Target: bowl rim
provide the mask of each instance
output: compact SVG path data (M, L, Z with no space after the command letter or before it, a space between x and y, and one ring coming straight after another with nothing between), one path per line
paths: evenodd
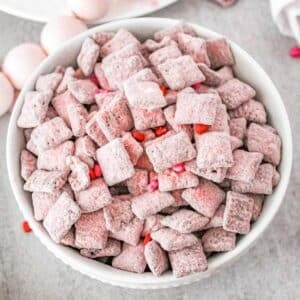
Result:
M165 28L176 24L181 20L166 18L162 18L142 17L115 21L94 27L68 41L43 61L30 77L27 81L19 95L11 115L8 130L6 148L6 155L9 180L15 197L19 207L25 218L30 224L34 233L47 248L51 252L62 261L76 270L90 277L112 285L117 286L138 289L154 289L169 288L189 284L210 276L218 270L239 258L248 248L254 244L268 226L278 211L287 189L292 166L292 137L289 119L281 97L277 89L269 77L259 64L244 50L236 44L227 38L232 48L234 53L245 57L248 61L264 79L276 97L276 105L279 106L283 119L285 119L284 125L285 136L281 138L284 143L283 154L285 157L285 172L281 174L281 180L279 185L276 189L276 199L262 221L257 226L253 226L250 232L239 241L238 245L234 250L217 255L211 260L207 271L193 274L180 278L176 278L169 272L160 277L156 277L151 274L146 273L142 274L136 274L115 269L111 267L93 260L82 257L72 249L54 243L47 234L43 232L41 224L34 219L32 211L25 203L24 198L25 191L17 187L14 183L20 176L20 170L14 169L14 162L16 159L16 153L12 151L17 130L16 121L22 106L25 94L31 87L36 80L37 76L50 66L52 60L74 44L95 33L101 31L110 31L118 28L139 25L150 27L158 23L160 27ZM205 37L220 37L221 35L205 27L195 24L187 22Z

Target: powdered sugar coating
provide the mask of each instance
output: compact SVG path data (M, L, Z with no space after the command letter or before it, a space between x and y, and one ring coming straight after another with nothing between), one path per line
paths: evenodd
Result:
M50 91L55 92L63 77L64 76L60 73L58 72L54 72L52 73L47 74L43 75L40 75L38 78L35 86L36 90L40 92L52 90Z

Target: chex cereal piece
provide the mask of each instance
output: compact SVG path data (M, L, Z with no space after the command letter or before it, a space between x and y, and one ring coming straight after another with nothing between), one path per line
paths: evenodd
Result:
M100 53L102 57L107 56L107 55L113 53L111 52L117 51L130 44L135 44L139 46L140 44L139 40L132 34L128 31L122 28L117 31L114 36L101 47L101 49Z
M75 224L75 244L78 248L97 249L103 249L106 247L108 236L108 232L105 225L105 222L102 209L95 212L82 214Z
M80 209L79 207L68 193L64 192L60 196L50 209L48 213L43 222L43 224L50 236L58 244L62 238L67 234L69 230L72 226L80 217Z
M31 153L25 149L21 151L20 161L21 165L21 175L24 180L28 180L28 179L31 175L37 168L37 160L35 156Z
M229 133L229 117L226 108L226 106L222 104L218 104L216 109L216 113L214 122L213 123L210 127L209 130L212 131L223 131Z
M158 230L151 233L151 235L152 239L159 243L162 248L167 251L180 250L187 247L191 246L197 243L198 241L197 237L193 234L189 233L184 234L170 228L162 228Z
M84 41L81 48L80 52L77 58L77 63L80 68L85 76L89 76L92 72L97 61L99 55L100 47L93 39L88 37Z
M113 258L112 262L112 266L115 268L131 272L138 273L143 273L145 270L146 266L146 262L144 254L144 245L142 241L137 245L135 247L124 242L121 253L117 256Z
M122 224L120 230L114 232L110 232L110 237L111 237L129 244L134 246L138 244L139 243L141 234L143 230L143 221L135 217L127 224Z
M235 232L241 234L247 234L250 230L250 223L252 215L253 210L254 200L251 198L245 195L230 191L227 193L225 210L224 212L223 227L226 231Z
M231 118L229 121L230 135L238 138L241 140L243 140L246 134L247 128L247 120L243 117L239 117L241 118Z
M35 127L42 123L45 120L49 104L52 98L53 93L50 89L46 91L40 92L34 91L30 91L26 93L24 102L21 113L17 121L17 125L22 128L30 128Z
M75 241L75 234L73 228L71 228L67 233L60 241L60 243L66 246L70 246L71 247L76 248Z
M193 146L187 133L181 131L166 137L162 136L163 139L159 138L149 142L147 142L152 144L148 144L146 142L145 149L147 154L150 160L153 165L156 172L161 172L171 167L176 164L193 159L196 155L196 152Z
M216 115L216 111L218 103L219 97L217 94L202 94L181 92L177 96L177 100L175 116L175 122L178 124L191 124L200 123L209 125L213 124Z
M70 141L66 141L59 145L53 148L47 149L49 150L42 151L38 157L37 162L38 169L42 169L50 171L64 171L68 170L68 168L66 164L66 158L74 153L74 144L73 142L69 140Z
M123 200L115 198L112 202L103 209L104 215L105 220L107 229L111 231L112 232L116 232L120 230L121 230L123 224L128 224L134 217L134 215L131 209L131 202L127 200Z
M266 163L259 166L258 170L255 175L254 179L250 182L249 183L240 181L232 181L232 190L242 193L266 194L271 194L273 189L272 178L273 180L273 166L270 164Z
M96 211L104 207L110 203L111 203L112 199L111 195L107 186L103 179L99 178L97 179L92 181L90 185L87 189L80 191L76 194L76 200L82 211L82 212L87 213Z
M113 32L97 32L92 35L92 37L97 44L101 46L102 46L112 39L114 37L115 33Z
M281 177L280 174L276 169L276 167L273 168L273 172L272 183L273 187L277 186L279 182Z
M225 205L221 204L217 210L216 211L214 215L206 225L204 228L205 229L220 227L224 226L223 225L223 218L225 209Z
M58 86L56 89L56 93L59 94L63 93L67 90L67 86L70 81L75 80L75 71L73 67L67 67L64 72L63 77Z
M70 125L74 136L79 137L83 136L85 134L85 130L87 121L87 117L88 117L86 109L83 106L79 105L69 105L67 108L67 112L69 117Z
M82 136L84 137L80 137L75 140L75 155L79 157L80 159L91 167L95 166L94 165L94 158L96 154L96 148L94 143L90 137L88 136Z
M178 44L180 49L183 53L191 56L196 63L203 63L207 65L208 66L210 66L210 63L207 52L206 43L204 39L198 37L194 37L190 35L182 33L181 32L178 36Z
M34 218L38 221L40 221L44 219L48 213L50 209L57 200L61 194L61 192L59 191L55 191L51 193L39 192L33 192L32 195L32 202L34 214Z
M257 171L261 163L264 155L258 152L250 152L243 150L234 150L233 155L234 164L232 167L228 168L227 172L226 177L230 179L245 182L251 182L254 178Z
M107 139L103 133L101 127L100 128L98 115L97 113L87 122L86 127L86 132L89 137L100 147L104 145L108 142Z
M276 134L272 133L271 131L264 127L255 123L251 123L247 131L247 146L249 151L253 151L260 152L264 155L264 160L278 166L281 158L281 141L280 137Z
M92 258L107 257L116 256L120 254L121 250L121 242L110 238L107 240L106 247L102 249L82 249L80 250L80 254L85 257Z
M235 248L236 238L236 234L233 232L225 231L223 228L220 227L216 228L212 228L206 231L202 237L201 242L202 240L203 250L206 252L221 252L233 250Z
M147 170L137 169L136 169L135 173L131 178L127 179L126 183L128 188L128 191L134 196L136 196L145 193L148 183L148 174Z
M162 210L162 209L171 205L175 203L175 201L174 197L170 194L157 191L153 192L148 192L138 196L132 198L132 210L135 215L140 219L144 219L148 216L155 214Z
M86 189L90 184L89 168L88 165L83 162L76 156L68 156L66 159L66 163L69 168L71 169L71 173L68 178L68 182L69 182L73 190L73 191L78 192Z
M181 233L190 233L194 231L198 231L204 228L207 223L209 222L209 218L208 218L197 213L191 210L185 209L180 209L169 216L165 216L161 221L161 224L165 226L169 227Z
M234 109L246 102L251 98L255 97L256 93L254 89L249 85L235 78L228 81L222 85L217 88L217 90L222 100L229 110L230 109Z
M209 59L211 63L211 68L213 69L217 69L224 66L229 65L229 66L234 64L234 59L229 45L226 39L221 37L222 38L217 38L209 40L206 41L207 52Z
M133 165L135 165L142 154L143 152L143 148L134 138L130 132L126 132L122 137L122 141L127 152Z
M220 75L221 79L220 85L221 85L230 80L234 78L234 76L232 68L229 66L225 66L223 67L216 72Z
M199 82L204 82L205 78L195 62L193 61L192 57L188 55L184 55L179 57L175 59L169 59L164 63L157 66L157 69L164 79L169 87L173 90L180 90L184 88L192 85Z
M222 80L221 76L218 72L211 69L206 64L202 63L198 63L198 66L205 77L205 81L203 83L207 85L212 87L216 87L220 85Z
M197 272L202 272L206 270L208 266L205 254L204 254L202 246L200 241L191 246L177 251L173 251L169 252L169 258L173 273L175 277L181 277Z
M28 179L24 185L24 190L32 192L43 192L50 193L59 190L66 182L68 173L67 172L59 171L51 171L39 170L35 170Z
M246 195L250 197L254 200L254 202L252 216L251 221L257 221L261 213L263 205L264 199L264 195L248 194Z
M144 169L148 171L152 171L153 170L153 166L149 159L147 154L144 151L143 153L137 162L136 166L135 167L140 169Z
M244 143L243 142L243 141L234 136L230 136L230 139L232 151L236 150L237 149L242 147Z
M197 160L197 165L199 169L211 168L216 169L222 167L229 167L233 165L233 159L229 134L224 132L207 132L196 136L196 147L198 151Z
M135 172L133 165L123 143L122 143L121 139L115 139L102 147L98 149L96 153L97 159L102 169L103 175L106 182L109 186L119 183L133 176Z
M52 90L50 91L55 92L63 77L62 73L54 72L52 73L47 74L43 75L40 75L37 80L35 86L36 91L42 92Z
M263 124L267 122L267 115L263 104L260 102L253 99L250 99L237 108L229 112L230 117L233 118L245 117L248 121L252 122L261 123Z
M237 1L235 0L213 0L213 1L223 7L228 7L232 5Z
M149 81L159 83L159 81L157 77L153 71L149 68L145 68L140 71L136 73L126 80L124 84L131 82Z
M167 60L170 59L174 59L179 57L183 55L177 46L178 45L171 45L164 47L157 50L150 54L149 59L149 60L153 66L156 66L163 63Z
M123 93L119 91L105 91L107 90L99 92L95 95L95 99L97 106L96 112L97 111L101 108L104 103L106 103L106 105L116 97L121 98L123 97Z
M95 102L95 96L99 91L98 87L91 80L87 79L81 79L83 80L78 80L72 81L68 83L68 88L71 93L80 103L85 104L91 104Z
M195 210L201 214L210 218L214 215L217 209L222 202L225 198L225 194L223 190L213 183L209 181L202 179L198 187L194 188L190 188L183 191L182 195L183 199L187 201Z
M144 253L147 264L149 267L151 271L155 276L159 276L160 275L167 270L169 266L168 259L166 252L154 241L149 241L145 246Z
M143 230L141 234L143 237L149 234L151 234L151 232L161 229L164 226L161 224L161 220L163 217L162 215L156 214L157 215L153 215L146 217L146 218L144 222L144 226Z
M197 186L199 184L199 180L197 176L188 171L184 171L180 173L178 173L172 170L168 169L163 172L164 173L159 173L158 176L159 190L162 192L172 191L180 189L189 188Z
M158 42L151 39L147 39L142 45L143 49L144 49L149 52L153 52L161 48L172 45L176 45L177 43L168 36L164 36L161 41Z
M94 69L94 73L101 88L105 90L106 91L111 90L111 88L103 70L102 65L101 63L96 63Z

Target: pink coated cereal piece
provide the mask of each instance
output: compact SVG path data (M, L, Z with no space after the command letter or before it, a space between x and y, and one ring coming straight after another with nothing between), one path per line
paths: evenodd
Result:
M98 92L99 90L97 86L91 80L87 79L80 79L82 80L77 80L69 82L68 84L68 88L71 93L80 103L85 104L90 104L95 103L95 96Z
M146 217L144 224L144 227L141 235L144 237L145 236L149 234L154 231L161 229L163 226L161 223L161 219L164 217L161 215L155 214L157 215L153 215Z
M169 252L169 258L173 273L175 277L181 277L186 276L190 274L198 272L202 272L206 270L208 266L205 254L204 254L202 246L199 240L197 243L190 247L177 251L173 251Z
M93 167L94 165L94 158L96 154L96 148L94 143L90 137L88 136L82 136L84 137L80 137L75 140L75 155L79 157L82 161L89 165L89 167Z
M38 169L42 169L50 171L64 171L68 170L68 168L66 164L66 158L74 153L74 143L71 141L66 141L61 144L60 145L41 152L39 156L38 155L37 165Z
M97 44L101 46L102 46L112 39L114 37L115 33L113 32L97 32L92 35L92 37Z
M192 144L188 135L185 132L181 131L166 137L162 136L163 139L156 139L152 141L148 142L149 144L146 143L146 152L150 160L154 167L154 170L159 173L171 167L176 164L193 159L196 155L196 152Z
M105 222L102 209L95 212L82 214L75 224L75 244L78 248L97 249L104 249L106 246L108 238L108 232L105 225Z
M169 268L168 258L166 253L155 241L151 241L145 245L145 248L144 253L147 264L149 267L151 271L155 276L159 276Z
M68 178L68 180L74 192L78 192L86 189L90 184L89 168L88 165L83 162L76 156L68 156L66 159L66 163L69 168L71 169L71 173Z
M230 139L232 151L233 151L237 149L242 147L243 145L243 141L234 136L230 136Z
M65 70L63 77L58 86L56 89L56 93L59 94L64 93L67 89L68 83L73 80L75 80L75 71L73 67L67 67Z
M68 193L64 192L60 196L50 209L48 213L43 222L43 224L50 236L56 243L59 243L61 239L65 236L73 225L80 217L80 209L79 207Z
M247 121L245 118L241 117L239 118L233 118L229 120L230 135L233 136L237 137L238 139L243 140L246 134L247 128Z
M249 183L250 182L254 179L256 173L262 161L263 157L262 153L256 152L250 152L243 150L235 150L233 153L234 164L232 167L228 168L227 172L226 177L230 179Z
M207 85L212 87L216 87L220 85L222 80L221 77L221 76L218 72L211 69L205 64L203 63L198 63L198 66L201 71L204 75L205 76L205 80L203 83Z
M115 268L131 272L138 273L142 273L145 271L146 267L146 262L144 254L144 245L142 241L137 245L135 247L124 242L121 253L117 256L113 258L112 262L112 266Z
M76 248L75 241L75 234L73 228L71 228L67 233L60 241L60 243L66 246L70 246L71 247Z
M248 121L252 122L261 123L263 124L267 122L267 114L264 107L262 103L253 99L250 99L237 108L229 112L230 117L233 118L245 117Z
M102 68L102 64L100 63L96 63L94 70L95 75L99 83L100 87L104 89L105 90L109 90L111 89L108 82L106 77Z
M100 147L104 145L108 142L104 134L103 133L98 121L98 115L97 113L87 122L86 127L86 132L89 137Z
M170 45L159 49L155 51L149 56L149 60L153 66L156 66L165 62L166 60L171 59L175 59L183 55L177 46L178 45Z
M244 193L265 194L272 194L273 186L272 182L273 178L273 166L270 164L266 163L259 166L258 170L255 175L254 179L250 182L234 181L232 181L232 190L237 192Z
M154 34L154 39L157 41L161 41L163 38L168 37L177 42L178 40L178 35L181 33L185 33L189 35L195 36L196 34L192 27L189 25L182 22L180 22L174 26L164 29L161 30L155 33Z
M228 66L225 66L223 67L217 71L217 72L221 78L221 80L220 85L221 85L230 80L234 78L234 76L232 68Z
M140 144L140 143L136 141L130 132L126 132L122 137L122 141L127 152L133 165L135 165L142 154L143 152L143 148Z
M112 199L111 195L107 186L103 179L99 178L97 179L92 181L90 185L87 189L80 191L76 194L76 200L82 211L82 212L87 213L93 212L98 210L102 208L111 203Z
M97 45L93 39L88 37L84 41L81 48L80 52L77 58L77 63L80 68L85 76L89 76L92 72L97 61L99 54L100 50L100 46L98 44Z
M120 230L114 232L110 232L110 237L111 237L129 244L133 246L137 245L140 241L141 233L143 230L143 221L137 218L133 218L128 224L122 224Z
M237 233L242 234L247 234L250 230L250 223L252 215L253 210L254 200L251 198L245 195L230 191L227 192L226 203L224 214L223 224L223 228L228 231Z
M172 170L168 169L163 172L158 174L158 178L159 190L162 192L173 191L175 190L188 188L195 187L199 184L199 180L197 176L188 171L184 171L180 173L178 173Z
M220 227L224 226L223 225L223 218L225 209L225 205L221 204L217 210L216 211L214 215L206 225L204 228L205 229Z
M223 190L213 183L209 181L202 179L197 187L184 190L182 194L183 199L187 201L196 211L205 216L211 218L215 213L217 209L222 202L225 198L225 194Z
M83 106L77 105L70 105L68 106L67 107L67 111L69 118L71 128L73 133L75 137L80 137L84 135L87 122L87 116L88 118L87 112Z
M262 127L267 130L274 134L277 134L278 136L278 134L277 130L273 127L267 124L261 124Z
M181 32L178 36L178 44L181 51L185 54L189 55L193 58L196 63L203 63L207 65L208 66L210 66L210 63L207 52L206 43L202 38L196 37L182 33Z
M202 169L211 168L216 169L222 167L229 167L233 165L233 159L229 134L224 132L207 132L197 136L196 141L196 147L198 151L197 160L196 159L198 168Z
M177 43L168 36L164 36L162 40L158 42L151 39L147 39L143 44L143 48L150 52L153 52L161 48L172 45L177 45L175 44Z
M169 59L164 63L157 66L157 69L164 79L169 87L173 90L180 90L184 88L192 85L199 82L204 82L205 78L195 62L193 61L192 57L188 55L184 55L175 59Z
M82 249L80 250L80 254L85 257L92 258L92 259L102 257L110 257L119 255L121 251L121 242L114 239L109 238L107 241L106 246L105 248L101 249Z
M251 221L257 221L257 220L261 213L263 206L264 199L264 195L248 194L246 195L250 197L254 200L254 202L252 216Z
M197 237L194 235L190 233L183 234L173 229L169 228L162 228L158 230L151 233L151 235L152 239L159 243L162 248L167 251L181 250L182 249L193 245L197 243L198 241Z
M181 233L190 233L194 231L198 231L204 228L207 223L209 222L209 218L208 218L197 213L191 210L185 209L180 209L169 216L165 216L161 221L161 224L165 226L169 227Z
M56 89L60 83L63 77L62 73L54 72L49 74L44 75L40 75L37 80L35 85L36 91L37 91L41 92L50 90L54 93Z
M236 0L213 0L213 1L223 7L228 7L234 4L235 4Z
M123 200L115 198L112 202L103 209L104 215L105 220L107 229L111 231L112 232L117 232L121 230L122 226L128 224L134 217L134 215L131 209L131 202L127 200Z
M131 83L129 82L134 82L149 81L159 83L159 81L157 77L153 71L149 68L145 68L136 73L126 80L124 84Z
M42 192L51 193L58 190L66 183L68 173L61 171L51 171L39 170L35 170L28 179L26 183L24 185L24 190L32 192Z
M144 219L149 216L157 213L162 210L162 209L171 205L175 203L175 201L174 197L170 194L157 191L155 191L151 193L148 192L141 195L137 196L132 199L132 205L131 205L133 213L140 219Z
M105 90L100 92L95 95L95 99L98 107L97 111L99 109L101 109L102 105L106 103L106 105L114 99L115 97L122 98L123 96L122 92L118 91L107 91Z
M276 170L276 167L273 168L273 172L272 183L273 187L277 186L280 181L281 175L280 177L280 173Z
M146 189L148 182L148 172L145 170L140 169L136 169L135 173L131 178L127 179L126 183L128 188L128 191L134 196L140 195L146 191Z
M217 90L222 100L229 110L230 109L234 109L246 102L250 99L254 97L255 97L256 93L254 89L249 85L235 78L228 81L222 85L217 88Z
M225 231L223 228L219 227L220 228L212 228L206 231L203 236L202 238L202 242L203 248L205 252L223 252L232 250L235 248L236 238L236 234L232 232Z
M175 116L175 122L178 124L194 124L198 123L210 125L215 121L216 113L219 97L217 94L201 94L181 92L177 95L177 100Z
M135 172L133 165L123 143L122 143L121 139L116 139L98 149L96 153L97 159L102 169L103 175L106 182L109 186L119 183L133 176Z
M214 38L216 39L207 40L206 43L207 51L209 59L211 63L211 68L213 69L217 69L224 66L229 65L229 66L234 64L234 59L229 45L226 39L224 38Z
M30 128L35 127L42 123L45 120L49 104L53 95L52 91L48 90L43 92L30 91L26 93L24 102L21 113L17 121L17 125L22 128Z
M212 131L221 131L229 133L229 117L226 108L226 106L222 104L218 104L216 110L216 114L215 119L213 123L210 127L209 130Z
M24 180L28 180L28 179L31 175L37 168L37 160L35 156L31 153L25 149L21 151L20 161L21 163L21 175Z
M251 123L247 131L247 146L249 151L254 151L261 152L264 156L264 160L278 166L281 158L281 140L278 135L273 133L269 130L255 123Z
M144 169L148 171L152 171L153 170L153 166L148 157L146 153L144 151L141 156L137 162L136 166L135 167L140 169Z

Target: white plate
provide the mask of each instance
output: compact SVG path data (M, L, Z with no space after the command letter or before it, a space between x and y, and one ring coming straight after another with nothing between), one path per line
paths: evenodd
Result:
M1 10L10 14L28 19L42 22L46 22L50 19L58 15L70 14L70 11L65 0L24 0L26 1L18 0L0 0L0 10ZM108 12L105 17L94 22L95 23L102 23L118 19L135 17L151 13L178 1L179 0L111 0L112 4Z

